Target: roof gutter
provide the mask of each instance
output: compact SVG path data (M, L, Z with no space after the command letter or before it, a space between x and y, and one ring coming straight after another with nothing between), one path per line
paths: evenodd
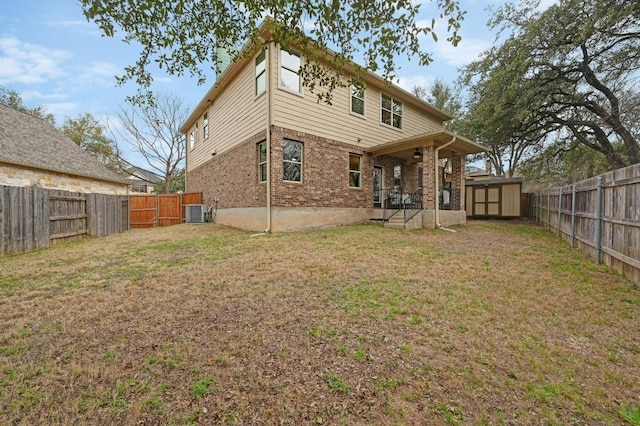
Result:
M435 164L434 168L435 170L435 189L436 193L435 212L435 227L439 229L455 232L456 231L446 228L442 227L439 221L439 196L440 198L439 189L439 151L444 148L452 144L458 139L455 135L451 140L443 145L435 149Z

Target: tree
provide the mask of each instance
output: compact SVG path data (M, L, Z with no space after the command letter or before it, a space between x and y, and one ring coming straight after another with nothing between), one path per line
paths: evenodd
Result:
M66 136L86 151L103 164L112 170L118 172L122 171L124 167L122 162L117 144L114 140L106 136L106 128L100 123L89 113L80 114L75 118L67 117L60 129Z
M0 103L18 110L46 120L51 124L55 126L55 116L47 111L46 107L42 106L38 106L34 108L30 108L25 105L19 92L5 88L4 86L0 85Z
M543 12L537 11L535 1L524 2L521 8L508 4L499 9L492 24L512 32L505 42L487 52L482 59L473 63L465 69L463 81L471 87L469 111L481 140L492 148L492 162L499 168L499 158L510 155L514 163L510 168L515 169L519 160L532 153L543 152L545 143L553 143L568 153L576 142L601 153L613 169L640 162L640 147L629 120L628 105L621 101L627 92L635 92L635 76L640 64L640 3L621 0L562 0Z
M341 74L345 64L352 63L356 57L363 58L364 70L381 73L384 78L394 78L395 65L394 58L399 55L417 56L420 63L426 65L432 61L432 55L421 48L420 38L430 34L435 42L439 38L434 31L435 19L428 21L418 17L421 6L418 2L403 0L384 0L374 3L358 0L310 0L267 2L253 0L243 1L212 2L207 0L188 0L165 2L145 0L135 2L116 0L80 0L84 16L97 24L104 35L112 37L121 30L124 43L141 45L141 53L135 64L126 67L118 82L134 81L144 90L149 88L153 80L151 64L179 76L188 72L202 83L207 79L205 71L213 61L214 67L219 61L219 49L225 49L233 58L241 54L239 47L248 42L263 44L258 29L265 16L273 18L265 21L273 39L267 42L276 42L285 47L296 46L307 59L300 71L305 85L322 99L330 102L332 88L344 84ZM458 31L465 12L461 10L457 0L436 0L439 17L447 21L448 41L455 45L461 40ZM330 68L318 66L319 60L334 65ZM133 101L143 102L145 98L139 93ZM326 53L326 47L331 47L336 55Z
M129 109L122 107L118 115L121 127L115 130L136 152L142 155L150 167L164 178L164 187L163 192L171 192L173 179L182 164L185 157L185 140L180 131L180 126L186 119L188 115L188 109L184 107L182 101L179 97L169 94L159 93L153 104L132 104Z
M436 79L430 88L422 85L416 85L412 88L411 93L452 116L453 118L445 122L444 126L450 130L457 131L457 124L462 111L462 105L459 91L449 85L440 79Z
M170 193L185 192L185 168L180 168L175 171L171 181L171 187L169 191L166 190L165 181L164 179L154 185L154 193Z

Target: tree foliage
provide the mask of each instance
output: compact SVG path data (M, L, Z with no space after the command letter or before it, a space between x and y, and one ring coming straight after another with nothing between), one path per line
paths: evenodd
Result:
M107 136L107 129L89 113L79 114L76 118L67 117L62 125L60 129L66 136L86 151L103 164L112 170L119 172L123 170L123 164L116 141Z
M456 88L449 85L441 79L436 79L430 87L423 85L416 85L411 89L411 93L429 103L440 110L452 116L452 119L445 122L444 127L455 132L460 132L461 127L459 118L462 113L462 105L460 91Z
M142 155L151 169L155 170L164 180L164 188L162 192L171 192L174 177L183 164L185 156L185 137L180 131L180 127L188 115L188 108L184 106L181 99L174 95L163 93L158 93L153 104L134 104L128 108L122 107L118 116L120 124L115 130L123 140L129 144L134 151Z
M493 24L511 32L508 38L465 69L462 82L470 86L469 119L475 137L492 149L489 154L496 169L501 170L503 161L509 161L508 168L512 174L522 159L543 151L545 142L553 144L562 151L570 152L578 143L602 154L612 169L640 162L638 135L630 120L629 104L623 97L637 92L637 71L640 67L640 3L621 0L561 0L543 12L538 11L536 1L524 1L518 7L509 3L496 11Z
M0 103L20 111L25 112L34 116L44 119L50 123L50 124L55 126L55 119L54 115L48 112L46 107L42 106L39 106L32 108L26 106L19 92L12 90L0 85Z
M306 85L322 99L330 102L332 88L345 83L341 77L344 65L362 57L363 69L379 73L385 78L393 79L396 66L394 59L400 55L417 56L421 65L432 62L432 55L421 47L422 36L431 36L435 42L439 38L433 30L437 20L426 21L418 18L421 4L410 0L381 0L375 3L361 0L298 0L294 1L272 0L224 1L196 0L162 1L80 0L84 15L98 25L105 36L114 37L120 31L124 42L141 46L140 55L136 63L126 67L118 82L134 81L144 90L150 87L155 66L177 76L189 73L203 83L207 77L207 66L218 64L220 47L235 57L240 54L240 47L248 42L264 43L259 37L259 25L268 16L267 24L274 41L286 47L296 45L307 59L300 72ZM458 32L464 14L456 0L436 0L437 14L447 22L447 40L455 45L460 39ZM320 60L333 64L332 68L317 66ZM335 51L335 55L327 56L326 51L327 46ZM136 101L145 100L139 93Z

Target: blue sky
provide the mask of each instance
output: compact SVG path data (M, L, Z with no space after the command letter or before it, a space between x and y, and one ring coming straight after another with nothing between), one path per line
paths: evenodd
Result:
M0 11L0 85L19 92L28 107L42 105L55 115L58 126L66 119L88 111L100 120L113 122L126 96L134 94L136 89L132 84L122 87L116 87L115 76L121 74L124 67L134 62L138 56L137 48L126 44L117 37L113 38L102 37L94 23L86 20L82 14L80 5L74 0L14 0L1 2ZM435 44L430 37L424 40L426 48L434 54L434 63L426 67L418 67L417 60L409 61L398 57L400 85L409 91L416 83L429 85L437 78L451 83L458 76L458 68L477 58L478 54L492 45L495 35L486 28L488 15L487 6L500 4L505 1L490 2L482 0L461 0L461 5L467 14L461 28L462 42L455 49L442 38ZM188 106L195 106L213 82L213 77L202 86L198 86L194 78L156 74L153 89L173 93L180 96ZM425 0L421 18L430 20L434 14L428 12L434 8ZM126 158L134 162L138 161L124 146Z

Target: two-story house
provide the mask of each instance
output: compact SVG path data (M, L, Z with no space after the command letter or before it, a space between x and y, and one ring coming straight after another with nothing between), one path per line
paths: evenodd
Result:
M470 140L445 130L442 125L451 116L370 72L363 77L364 91L353 87L335 88L331 105L320 101L303 86L298 70L305 59L300 52L271 43L264 46L247 46L243 55L229 66L202 99L182 127L187 139L186 172L186 188L188 192L202 192L205 203L217 205L216 222L251 230L282 231L356 223L375 218L383 219L411 217L413 227L433 227L462 223L466 220L464 196L464 163L466 155L484 151L483 147ZM438 166L443 158L451 158L452 172L450 210L441 211L438 195L442 185ZM269 40L269 31L263 26L262 38ZM409 208L414 213L405 216Z

